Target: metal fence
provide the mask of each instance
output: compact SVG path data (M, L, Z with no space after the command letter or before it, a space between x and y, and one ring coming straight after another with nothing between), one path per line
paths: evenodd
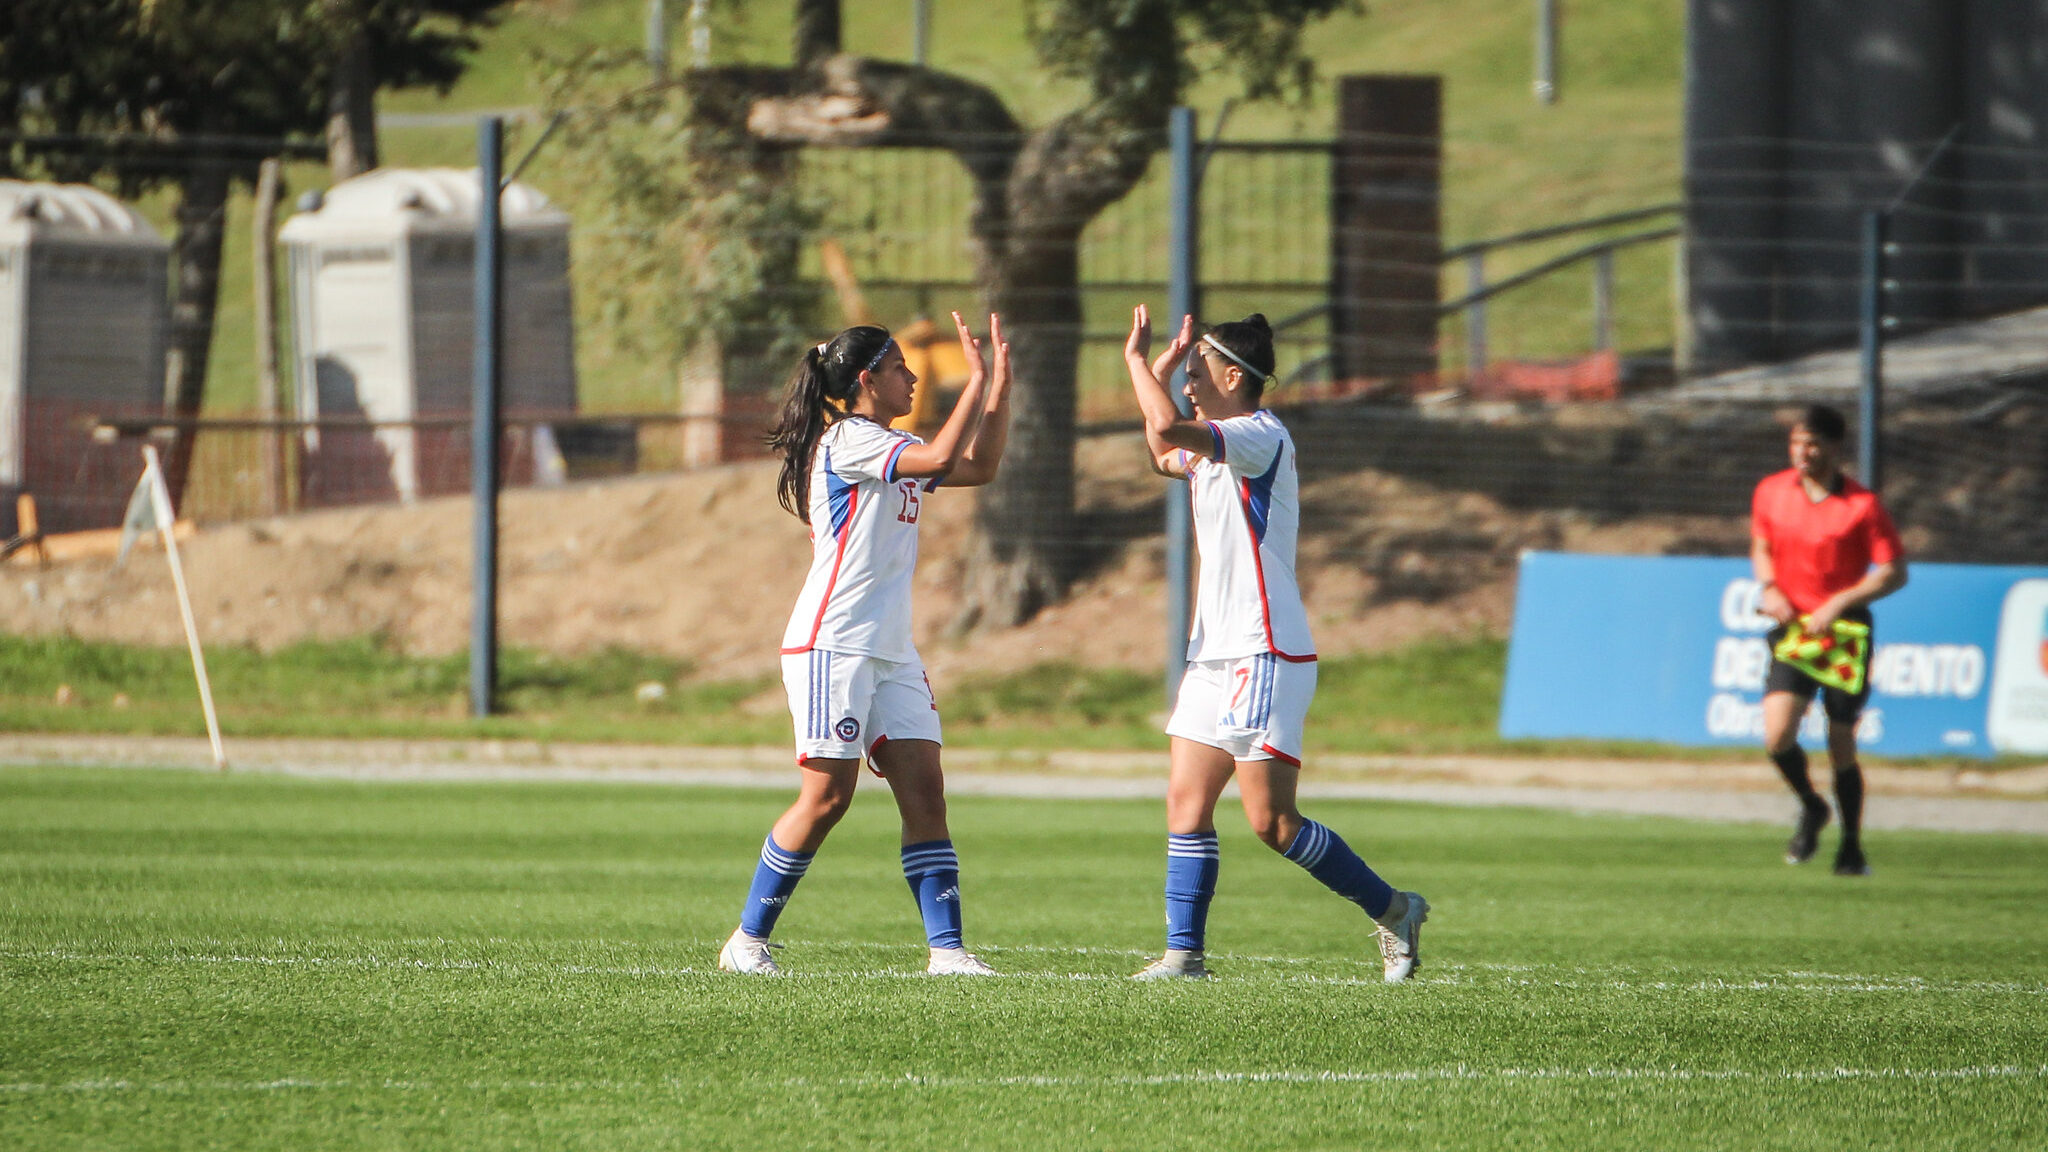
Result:
M806 198L822 207L819 237L837 242L872 316L890 325L975 307L979 289L968 227L973 190L969 175L952 153L928 148L807 149L797 171ZM1331 145L1327 142L1224 142L1216 144L1206 171L1199 243L1207 304L1216 317L1262 310L1275 320L1312 308L1329 297ZM1115 415L1124 388L1120 356L1132 304L1143 299L1159 310L1165 302L1167 175L1162 153L1134 189L1087 224L1081 247L1079 288L1084 319L1080 379L1084 417L1102 419ZM1322 356L1327 332L1319 315L1281 335L1282 360L1295 364ZM830 273L817 245L807 245L800 272L812 296L831 296ZM826 309L826 326L845 318L843 310Z
M1788 300L1794 278L1814 300L1853 296L1856 212L1887 184L1858 176L1800 212L1811 228L1796 246L1829 259L1764 264L1763 293L1751 272L1701 255L1699 235L1674 230L1713 212L1755 207L1742 189L1696 189L1692 201L1441 247L1437 372L1429 387L1347 396L1316 370L1330 339L1333 166L1328 142L1223 142L1205 166L1199 234L1205 317L1233 317L1256 308L1281 321L1283 385L1270 398L1296 428L1310 475L1335 482L1312 492L1307 541L1320 555L1367 570L1442 569L1447 589L1510 565L1521 546L1740 550L1748 487L1784 459L1779 410L1808 399L1833 399L1854 414L1854 393L1789 369L1773 392L1665 391L1674 354L1683 359L1686 319L1740 288L1749 300ZM1925 557L2044 561L2042 414L2048 343L2020 333L1963 342L1946 380L1894 390L1884 421L1888 496ZM872 314L889 324L972 304L977 291L967 228L972 186L957 159L936 149L839 149L802 152L796 176L824 209L818 235L801 238L797 287L830 301L828 269L816 239L835 239ZM464 490L468 445L454 413L407 425L249 420L231 411L184 428L197 445L185 509L205 520ZM1905 227L1896 242L1902 271L1890 288L1892 336L1968 319L1951 302L1995 297L2001 309L2048 298L2048 219L2016 210L2048 184L2008 165L1986 189L1935 186L1935 199L1902 207L1940 221L1940 230ZM766 420L782 366L776 365L716 418L661 411L520 414L505 434L508 483L682 467L688 461L739 455ZM1117 348L1133 301L1165 304L1167 171L1157 162L1132 192L1087 226L1081 252L1083 433L1128 436L1128 401ZM167 426L159 414L45 407L27 415L25 437L53 452L54 466L27 478L49 530L114 523L140 468L136 437ZM1087 503L1071 529L1097 553L1152 534L1155 521L1129 509ZM1579 529L1657 516L1697 521L1635 542ZM1538 401L1615 395L1614 404L1553 407ZM822 331L838 326L838 310L825 302L816 315ZM391 478L401 456L412 460L411 488Z

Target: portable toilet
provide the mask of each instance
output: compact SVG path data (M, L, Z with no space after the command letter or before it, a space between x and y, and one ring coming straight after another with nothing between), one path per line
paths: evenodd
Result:
M35 495L42 529L60 531L118 525L140 466L139 458L93 443L88 418L162 414L169 311L167 288L169 244L136 211L91 186L0 180L0 526L12 533L16 495L25 491Z
M300 418L328 422L306 434L301 459L301 503L320 505L454 493L468 490L472 372L475 233L479 177L474 169L379 169L336 185L307 210L294 214L279 232L289 260L296 371L296 408ZM569 217L530 186L514 183L501 196L504 255L501 402L505 416L544 420L574 412L576 402L569 264ZM514 483L533 478L536 438L546 452L553 436L515 422L502 449L505 479Z

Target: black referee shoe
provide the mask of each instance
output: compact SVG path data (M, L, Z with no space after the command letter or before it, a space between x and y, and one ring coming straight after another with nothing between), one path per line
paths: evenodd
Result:
M1792 865L1803 864L1812 858L1817 850L1819 833L1831 820L1831 811L1826 801L1816 796L1802 798L1802 811L1797 823L1794 835L1787 844L1785 858L1787 863Z
M1838 876L1853 877L1870 876L1871 869L1860 847L1851 845L1842 847L1836 855L1833 867L1834 874Z

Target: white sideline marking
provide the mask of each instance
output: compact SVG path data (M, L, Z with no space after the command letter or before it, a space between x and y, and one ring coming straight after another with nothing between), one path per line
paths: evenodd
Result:
M2001 981L1931 981L1921 977L1797 971L1760 974L1749 979L1707 978L1677 981L1582 967L1547 969L1530 965L1435 963L1410 983L1427 986L1524 987L1623 992L1781 992L1833 994L1973 994L2048 995L2048 984ZM53 949L0 949L0 959L160 965L237 965L349 969L552 974L667 978L708 974L723 978L714 966L613 965L558 963L520 959L451 959L369 955L336 957L224 953L144 954ZM1217 981L1374 987L1383 986L1378 958L1332 958L1272 957L1212 953L1212 957L1224 970ZM1011 953L1068 956L1147 958L1151 952L1107 948L991 945L981 949L992 958ZM924 979L921 968L785 970L784 979ZM1311 974L1270 975L1254 971L1230 971L1231 966L1261 967L1311 964L1361 968L1369 975L1354 977ZM922 947L864 942L797 941L796 946L820 952L885 950L921 958ZM1010 980L1123 982L1126 973L1002 973ZM717 942L699 942L708 955Z
M1957 1068L1832 1068L1779 1070L1652 1068L1476 1068L1459 1064L1454 1067L1363 1071L1278 1069L1113 1076L1036 1076L931 1077L912 1074L885 1077L789 1078L779 1081L782 1089L836 1088L1135 1087L1454 1082L1544 1083L1549 1082L1743 1082L1765 1084L1801 1084L1864 1081L1928 1082L2048 1079L2048 1066L1972 1066ZM253 1093L287 1091L498 1092L523 1090L584 1093L595 1091L644 1092L651 1089L694 1090L731 1081L703 1079L537 1081L533 1080L439 1082L408 1080L357 1081L284 1078L258 1081L136 1081L112 1079L0 1084L0 1092L19 1095L142 1092L171 1093Z

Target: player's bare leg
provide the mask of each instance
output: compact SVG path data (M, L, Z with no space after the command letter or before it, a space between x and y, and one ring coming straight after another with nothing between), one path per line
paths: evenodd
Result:
M772 830L776 842L791 851L814 853L820 848L831 830L843 817L850 806L859 777L860 761L853 759L810 759L803 761L798 797L778 820Z
M722 947L718 962L725 971L753 975L774 975L781 971L771 955L768 936L818 849L849 807L858 781L859 761L850 759L811 759L803 760L798 797L777 821L765 842L739 926Z
M1813 788L1806 754L1798 742L1798 727L1811 699L1793 692L1779 691L1766 694L1762 704L1766 751L1802 805L1794 833L1786 848L1786 861L1792 864L1803 863L1815 854L1820 832L1830 820L1828 804Z
M1296 806L1300 768L1281 759L1240 760L1235 767L1246 816L1258 839L1300 866L1333 891L1360 906L1375 923L1387 983L1404 982L1419 965L1419 928L1428 917L1429 905L1418 893L1396 890L1376 874L1335 831L1302 816Z
M938 975L994 975L994 969L964 949L958 860L949 833L939 744L935 741L910 739L883 742L870 754L892 789L902 821L902 862L907 883L917 899L926 928L929 950L927 973Z

